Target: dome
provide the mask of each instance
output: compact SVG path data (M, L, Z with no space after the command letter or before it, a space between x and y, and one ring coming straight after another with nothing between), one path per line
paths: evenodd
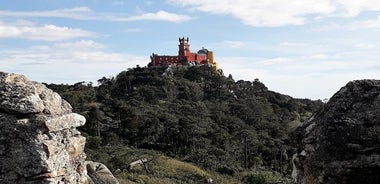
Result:
M202 47L203 48L196 53L200 54L207 54L208 52L208 50Z

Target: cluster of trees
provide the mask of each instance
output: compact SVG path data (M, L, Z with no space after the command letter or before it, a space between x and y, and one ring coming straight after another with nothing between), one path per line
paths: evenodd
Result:
M99 85L95 87L90 83L81 82L73 85L60 85L52 84L46 85L57 92L73 106L74 111L83 115L87 118L87 124L81 129L87 135L101 140L101 144L124 144L138 148L154 149L163 152L169 156L194 163L199 166L224 173L232 174L245 169L254 169L265 168L283 172L289 172L288 164L293 150L289 136L294 127L303 120L309 117L324 104L320 101L313 101L306 99L297 99L268 90L266 86L257 79L250 81L234 81L231 75L227 77L223 75L221 71L215 71L209 66L195 66L193 67L167 67L143 68L139 67L123 71L114 78L103 78L98 80Z

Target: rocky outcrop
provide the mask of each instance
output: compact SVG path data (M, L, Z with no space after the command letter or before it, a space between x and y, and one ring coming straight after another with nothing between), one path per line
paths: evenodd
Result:
M25 76L14 74L9 74L0 72L0 183L25 183L29 184L38 183L88 183L86 176L85 153L83 152L85 144L85 139L75 127L84 125L85 121L84 117L78 114L72 113L71 106L56 93L39 83L30 81Z
M87 171L89 178L88 177L89 183L90 184L119 184L118 180L115 178L111 172L104 164L96 162L88 161L86 161L86 165Z
M333 183L338 183L342 184L349 183L378 183L380 180L380 80L357 80L349 83L334 95L326 105L323 110L312 119L302 124L297 130L296 135L302 141L299 147L299 153L293 157L293 166L294 164L293 176L297 183L307 184L322 183L326 184Z

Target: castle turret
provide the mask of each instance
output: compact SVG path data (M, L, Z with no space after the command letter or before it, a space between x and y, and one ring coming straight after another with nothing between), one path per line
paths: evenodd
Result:
M183 36L183 38L179 38L179 49L178 53L179 59L183 61L187 61L188 56L190 56L190 50L189 39L187 36L186 40Z

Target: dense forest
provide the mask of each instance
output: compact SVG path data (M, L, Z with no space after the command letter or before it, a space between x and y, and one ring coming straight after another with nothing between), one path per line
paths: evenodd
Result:
M103 146L124 145L134 148L155 150L161 152L170 157L193 163L197 166L221 173L231 175L246 170L270 170L285 174L289 174L291 167L290 160L294 150L291 144L290 132L301 122L311 116L324 105L320 100L314 101L307 99L297 99L268 90L266 86L257 79L252 81L234 80L230 74L227 78L221 70L217 71L208 66L194 66L192 67L139 67L120 72L116 77L99 79L96 87L91 83L81 82L71 85L45 84L50 88L57 92L73 106L74 111L85 116L87 120L86 124L81 130L88 138L87 149L95 150Z

